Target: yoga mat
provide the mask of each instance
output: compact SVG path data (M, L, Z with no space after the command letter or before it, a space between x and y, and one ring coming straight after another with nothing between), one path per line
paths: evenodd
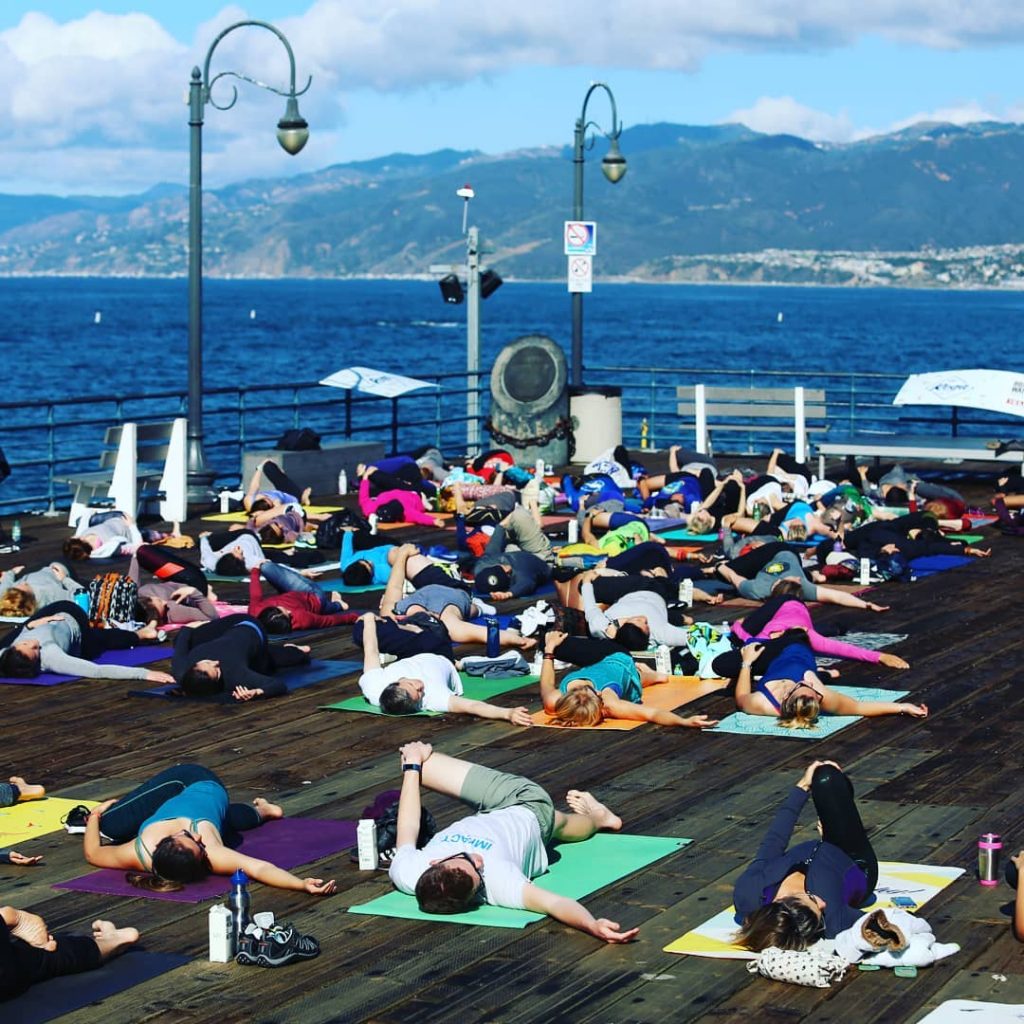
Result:
M702 680L695 676L675 676L668 682L645 687L643 691L643 705L669 711L674 711L681 706L722 688L722 680ZM628 731L649 723L643 721L612 719L606 719L596 726L575 726L567 731L577 732L580 728L622 731ZM534 726L565 729L551 720L547 713L543 709L532 714Z
M243 510L237 510L232 512L209 514L202 517L202 521L236 523L246 523L250 517L250 513ZM343 510L341 506L321 506L312 505L301 508L305 514L316 514L331 513Z
M952 569L964 566L972 563L974 559L969 556L953 555L940 555L924 556L910 560L909 565L919 579L934 575Z
M996 523L999 517L995 514L970 514L966 517L970 520L972 528L976 528L980 526L990 525Z
M1019 1024L1024 1018L1024 1004L1009 1004L963 999L945 1000L917 1023L920 1024L977 1024L982 1021L986 1024Z
M970 533L951 533L945 535L946 539L960 541L966 544L973 545L984 540L984 536L980 534Z
M464 691L462 695L469 699L488 701L496 696L530 685L536 685L539 681L539 677L534 675L487 679L472 676L460 672ZM339 702L320 706L320 710L333 710L383 715L379 707L370 703L361 694ZM422 710L405 717L423 716L428 717L439 717L440 712Z
M565 844L555 847L560 858L551 865L549 872L533 880L543 889L577 900L593 893L688 845L689 839L598 833L585 842ZM522 928L545 917L539 913L484 905L464 913L451 915L430 915L419 910L414 896L394 891L367 903L349 907L349 913L374 915L415 920L509 928Z
M920 907L948 886L964 872L962 868L918 865L901 862L881 862L875 902L863 908L864 912L881 907L893 907L893 896L908 896ZM735 918L735 908L730 906L666 946L663 951L671 953L725 959L752 960L757 955L733 944L731 938L738 928Z
M216 600L214 605L219 614L219 617L225 617L234 614L244 614L248 612L248 607L245 605L235 605L220 600ZM168 623L160 627L167 634L173 633L185 627L185 623Z
M132 988L190 962L191 958L182 954L149 952L138 949L131 950L113 958L94 971L54 978L33 986L20 996L2 1003L3 1019L11 1024L43 1024Z
M54 797L48 797L43 799L23 802L0 810L0 849L14 846L39 837L62 830L61 818L67 814L69 810L81 804L90 808L96 806L98 801L69 799Z
M682 529L683 525L680 519L673 517L666 516L657 518L643 517L643 521L651 532L659 533L674 530Z
M675 529L663 531L665 539L675 539L687 541L702 542L707 543L717 541L719 538L717 533L692 534L684 528L678 527Z
M817 740L830 736L860 720L861 716L822 715L813 728L795 729L780 727L776 716L753 715L737 711L724 719L709 733L728 733L744 735L769 736L801 740ZM910 691L857 687L833 686L834 690L858 700L875 700L898 701L907 696Z
M356 842L356 821L286 818L269 821L254 830L243 833L239 849L247 855L268 861L284 869L289 870L350 848ZM229 876L209 875L204 881L189 884L182 890L167 892L154 892L133 887L125 879L125 870L101 869L70 880L54 884L52 888L136 898L151 898L183 903L199 903L208 899L220 899L230 891L231 885Z
M169 645L156 645L104 652L94 661L99 665L115 665L131 667L140 667L169 657L172 651ZM84 678L79 676L50 673L43 673L33 678L0 677L0 684L17 685L53 686Z
M906 640L909 635L893 633L851 632L832 638L843 641L869 650L878 651ZM845 659L833 657L815 657L819 667L828 667L842 663Z
M299 666L277 673L274 678L284 683L288 693L311 686L324 681L362 671L361 662L342 660L326 660L314 659L307 665ZM209 697L187 697L178 690L177 684L168 684L147 689L130 690L128 695L140 697L155 697L173 700L193 700L236 705L249 703L244 701L240 702L227 699L225 694L216 694Z
M328 594L334 590L343 594L364 593L374 591L382 591L386 585L372 583L367 585L353 586L349 586L339 579L336 581L332 581L327 585L322 585L318 582L317 584L321 590Z
M0 616L0 623L19 624L23 624L28 620L28 616Z

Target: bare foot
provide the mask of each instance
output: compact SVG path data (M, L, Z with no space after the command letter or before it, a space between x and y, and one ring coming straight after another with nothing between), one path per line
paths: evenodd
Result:
M143 628L139 629L136 634L139 639L153 641L157 640L159 634L157 620L152 620L146 624Z
M105 959L123 952L124 948L138 941L140 933L133 927L118 928L111 921L97 920L92 923L93 937L100 951L101 957Z
M305 645L290 643L288 643L283 646L291 647L299 650L305 653L310 653L311 649L310 645Z
M284 817L284 812L281 806L271 803L262 797L254 798L253 803L263 820L275 819Z
M306 487L300 496L300 504L303 506L308 506L311 501L311 487Z
M567 804L574 812L590 818L598 828L618 831L623 827L621 819L600 802L590 793L586 791L569 790L566 795Z
M28 784L23 777L13 776L9 778L9 782L19 788L19 800L30 800L43 798L46 794L45 787L41 785L36 785Z

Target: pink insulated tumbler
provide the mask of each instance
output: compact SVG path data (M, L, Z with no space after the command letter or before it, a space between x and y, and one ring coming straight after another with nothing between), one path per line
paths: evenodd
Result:
M978 876L980 884L991 887L998 885L998 879L1000 852L1003 845L1001 836L993 833L981 834L978 843Z

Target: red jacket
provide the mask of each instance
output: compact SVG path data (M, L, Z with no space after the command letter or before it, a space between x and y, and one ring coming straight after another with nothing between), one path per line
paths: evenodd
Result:
M326 615L319 613L320 600L317 595L307 592L297 592L275 593L267 598L263 595L259 569L253 568L250 574L249 601L248 610L250 615L256 616L267 607L275 606L286 610L290 613L293 631L326 628L342 624L353 624L359 617L358 613L349 611Z

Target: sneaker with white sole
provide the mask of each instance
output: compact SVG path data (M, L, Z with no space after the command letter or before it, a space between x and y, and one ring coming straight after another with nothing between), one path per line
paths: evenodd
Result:
M69 810L61 819L61 823L69 834L83 834L86 832L87 822L91 809L85 805L77 805Z
M320 954L320 945L314 937L300 935L293 925L275 925L264 930L249 924L245 935L240 939L236 962L243 965L254 965L264 967L279 967L301 960L313 959Z

